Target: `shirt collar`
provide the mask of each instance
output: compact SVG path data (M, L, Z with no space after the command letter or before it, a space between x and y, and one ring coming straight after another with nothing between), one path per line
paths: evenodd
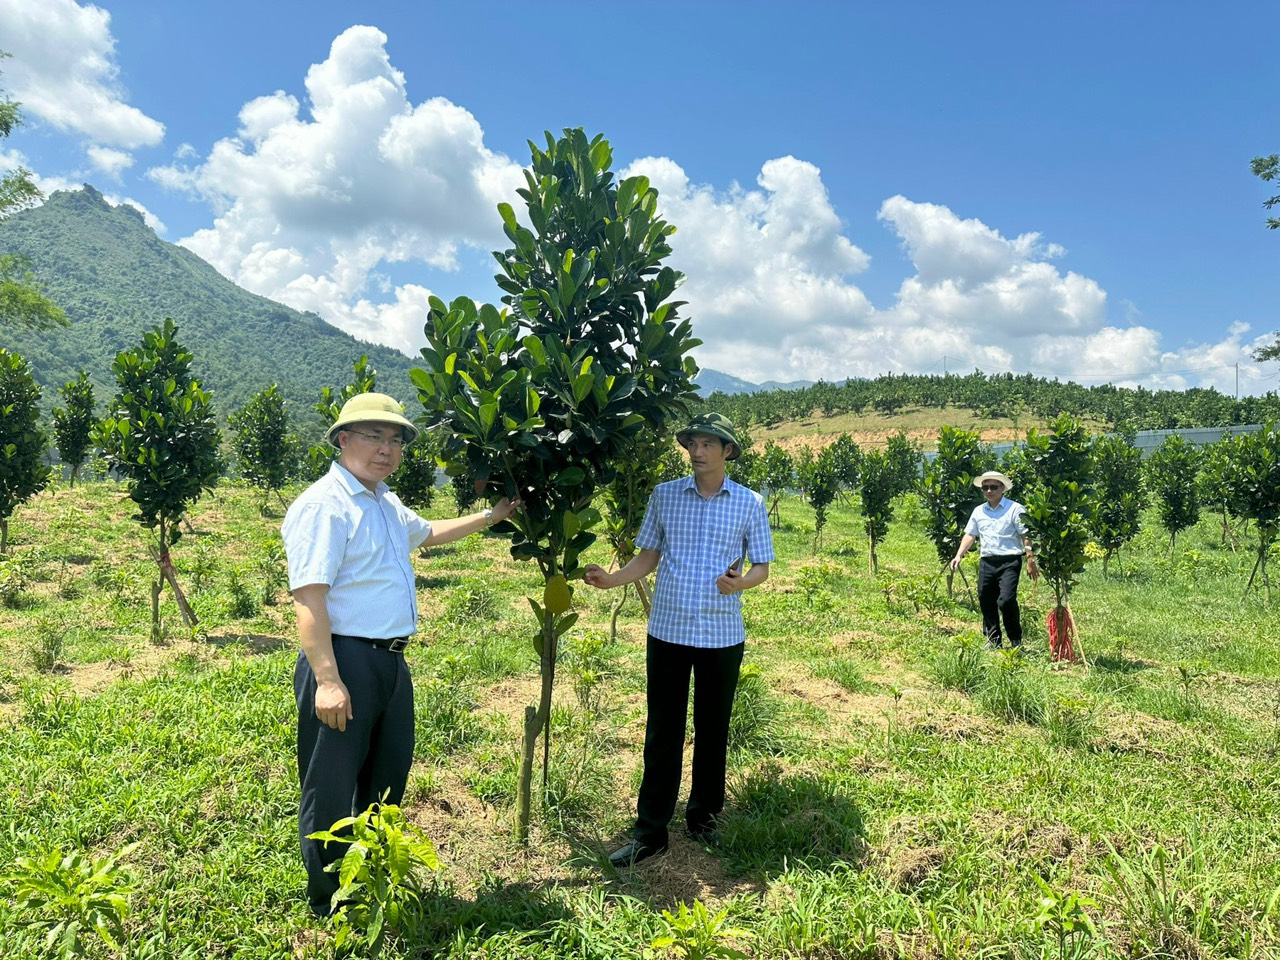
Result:
M379 498L390 489L386 482L379 481L376 491L371 491L356 477L336 460L331 463L329 474L337 477L352 498L361 494L368 494Z
M700 497L701 493L698 490L695 477L692 474L682 478L682 491L687 491L691 490ZM726 475L723 480L721 488L712 495L714 497L722 494L731 494L731 488L733 481Z

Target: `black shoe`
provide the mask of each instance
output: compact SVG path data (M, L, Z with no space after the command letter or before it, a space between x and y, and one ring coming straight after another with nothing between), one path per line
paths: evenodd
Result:
M668 846L651 847L637 840L634 840L610 854L609 861L612 867L619 869L633 867L652 857L666 852Z
M687 832L691 839L702 845L710 847L715 847L719 846L721 839L719 832L713 824L700 827L696 827L691 826L687 827Z

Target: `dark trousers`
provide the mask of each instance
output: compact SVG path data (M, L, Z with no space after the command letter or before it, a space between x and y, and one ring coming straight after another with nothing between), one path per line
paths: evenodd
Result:
M404 655L378 648L356 639L334 636L333 647L339 673L350 694L353 716L342 733L318 721L315 712L316 679L304 654L298 654L294 682L298 710L297 757L301 792L299 830L302 855L307 874L307 896L313 912L328 914L332 897L338 888L337 874L324 871L326 866L344 855L348 845L307 840L309 833L327 830L337 821L361 812L387 792L387 803L401 803L414 751L414 711L411 681Z
M642 777L633 837L645 846L659 848L668 845L668 825L674 813L680 787L691 672L694 684L694 739L691 791L686 810L686 824L693 830L710 829L724 804L729 723L745 644L724 648L704 649L668 643L650 635L647 641L647 715Z
M1022 553L979 558L978 595L980 608L983 616L983 629L989 643L994 646L1001 646L1000 621L1003 617L1004 628L1011 646L1019 647L1023 639L1017 597L1017 590L1021 571Z

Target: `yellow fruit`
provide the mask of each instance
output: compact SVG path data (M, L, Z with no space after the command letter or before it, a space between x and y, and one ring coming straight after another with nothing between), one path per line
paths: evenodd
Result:
M571 604L571 596L569 586L563 574L556 574L546 581L544 596L544 606L548 613L559 615L569 611Z

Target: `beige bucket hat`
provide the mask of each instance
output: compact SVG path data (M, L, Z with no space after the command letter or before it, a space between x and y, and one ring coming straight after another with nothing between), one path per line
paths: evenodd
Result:
M326 439L333 446L338 447L337 435L339 431L357 423L385 423L400 426L405 433L406 443L411 443L418 437L419 429L403 415L403 406L393 398L385 394L369 392L357 395L348 400L343 406L337 419L327 432Z

